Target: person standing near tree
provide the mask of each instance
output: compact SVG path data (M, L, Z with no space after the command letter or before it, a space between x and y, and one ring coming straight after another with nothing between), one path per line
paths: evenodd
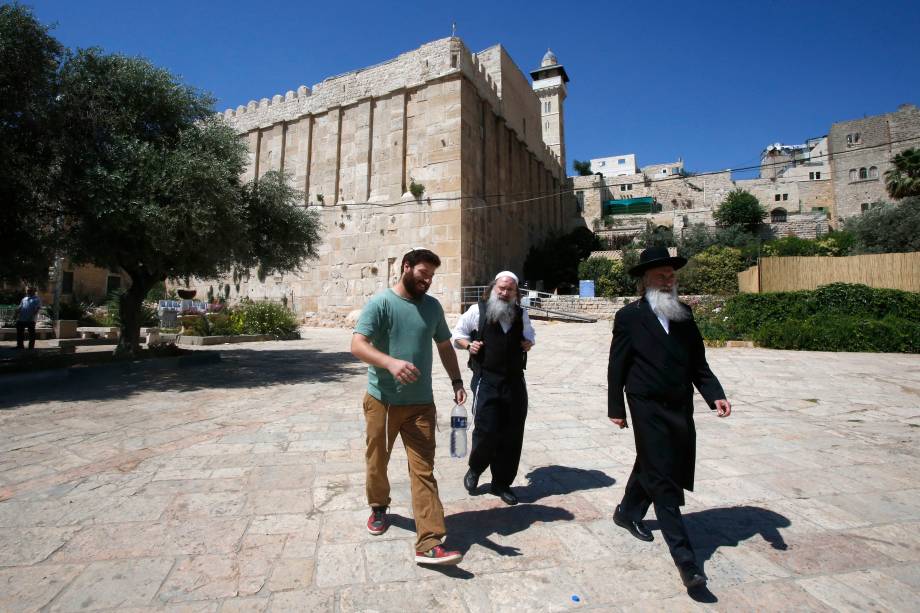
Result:
M24 342L25 330L29 330L29 349L34 349L36 337L36 320L42 306L41 300L37 295L37 288L30 285L27 289L27 294L22 300L17 308L17 319L16 323L17 337L17 349L24 349Z

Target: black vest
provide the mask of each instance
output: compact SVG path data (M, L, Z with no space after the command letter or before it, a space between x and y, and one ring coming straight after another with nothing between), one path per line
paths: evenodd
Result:
M471 333L471 340L481 340L485 344L476 355L471 354L469 365L476 373L482 369L494 374L505 376L521 375L526 366L526 354L521 347L521 343L524 339L523 332L523 309L515 304L516 316L510 329L505 334L499 322L488 323L486 319L486 312L487 304L483 301L479 301L479 308L480 313L478 328Z

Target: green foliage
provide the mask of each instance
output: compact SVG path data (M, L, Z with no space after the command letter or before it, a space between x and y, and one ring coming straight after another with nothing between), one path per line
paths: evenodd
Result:
M550 236L540 246L531 246L524 264L524 275L527 280L542 280L549 292L563 284L577 286L579 262L587 258L592 251L599 250L600 243L595 234L587 228L581 227L565 235Z
M232 311L229 325L245 334L272 334L282 336L292 335L296 332L298 325L296 319L292 313L281 304L270 302L249 302L241 305Z
M145 297L145 301L150 302L156 302L167 299L167 293L165 281L159 281L152 286Z
M920 197L911 197L896 205L889 204L873 208L858 217L853 217L847 220L844 227L856 237L856 249L862 253L892 253L920 251Z
M741 250L733 247L726 247L714 245L697 254L690 259L688 263L679 273L679 279L681 292L687 294L699 294L730 295L738 292L737 273L746 268L747 264Z
M672 227L655 226L652 222L648 221L644 230L635 239L636 246L641 249L652 247L673 247L678 245L674 235Z
M805 239L794 236L789 236L769 241L763 245L761 253L765 256L840 256L847 255L853 247L856 239L852 233L845 231L835 231L814 239Z
M729 319L732 328L737 334L749 336L768 323L792 319L804 320L814 316L846 316L867 319L880 319L888 316L920 323L920 293L907 292L893 289L873 288L858 284L835 283L820 287L816 290L755 294L740 294L730 299L725 305L725 314Z
M724 227L738 226L751 233L755 233L768 213L753 194L739 188L729 193L725 200L713 214L714 219L719 226Z
M593 174L591 169L591 165L590 161L580 161L576 159L573 159L573 167L575 172L580 176L589 176Z
M595 281L595 295L601 297L613 297L632 296L636 294L636 279L628 275L628 270L638 262L638 252L634 250L626 250L622 260L611 260L604 258L589 258L579 263L579 279L591 279Z
M886 189L892 198L902 198L914 196L920 196L920 148L910 148L892 157L893 168L885 172Z
M104 326L121 326L123 322L122 312L125 290L118 290L109 294L104 305L105 316L95 318L99 325ZM143 327L158 326L159 320L156 308L151 303L142 303L138 312L138 326Z
M889 316L879 319L842 315L815 315L808 318L769 322L758 329L753 335L754 340L762 346L783 349L826 351L884 352L920 353L920 323Z
M55 148L53 128L57 90L56 70L64 49L35 18L31 10L17 3L0 5L0 204L0 283L17 283L21 280L40 282L46 280L53 257L55 225L49 198Z
M425 191L425 188L423 184L417 183L412 178L410 181L409 190L413 197L417 199L421 198Z
M689 259L712 246L732 247L740 249L747 265L755 263L759 252L761 241L758 237L739 226L733 226L711 229L703 224L694 224L685 230L682 237L678 243L678 252Z

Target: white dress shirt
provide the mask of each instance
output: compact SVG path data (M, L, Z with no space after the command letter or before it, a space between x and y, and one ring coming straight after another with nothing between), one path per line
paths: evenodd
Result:
M472 305L459 319L453 330L452 336L452 340L455 347L460 348L457 344L457 340L463 340L470 341L470 334L479 327L479 308L478 303ZM535 332L526 309L524 309L522 321L523 323L523 336L525 340L535 344ZM510 329L511 325L500 322L502 329L506 334Z
M669 320L666 318L656 314L656 316L659 321L667 334L669 334Z

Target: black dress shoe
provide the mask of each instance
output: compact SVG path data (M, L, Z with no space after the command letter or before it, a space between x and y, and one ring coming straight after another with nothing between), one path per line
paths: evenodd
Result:
M473 495L478 486L479 475L477 474L470 468L466 474L463 480L464 486L468 493Z
M498 496L502 501L511 506L518 504L518 497L508 488L501 488L492 486L489 491L494 495Z
M617 506L613 518L614 523L630 532L637 539L647 542L651 542L655 539L652 534L642 521L633 521L626 518L621 515L619 506Z
M683 583L687 589L699 588L706 585L707 579L700 569L693 563L690 563L679 566L679 572Z

